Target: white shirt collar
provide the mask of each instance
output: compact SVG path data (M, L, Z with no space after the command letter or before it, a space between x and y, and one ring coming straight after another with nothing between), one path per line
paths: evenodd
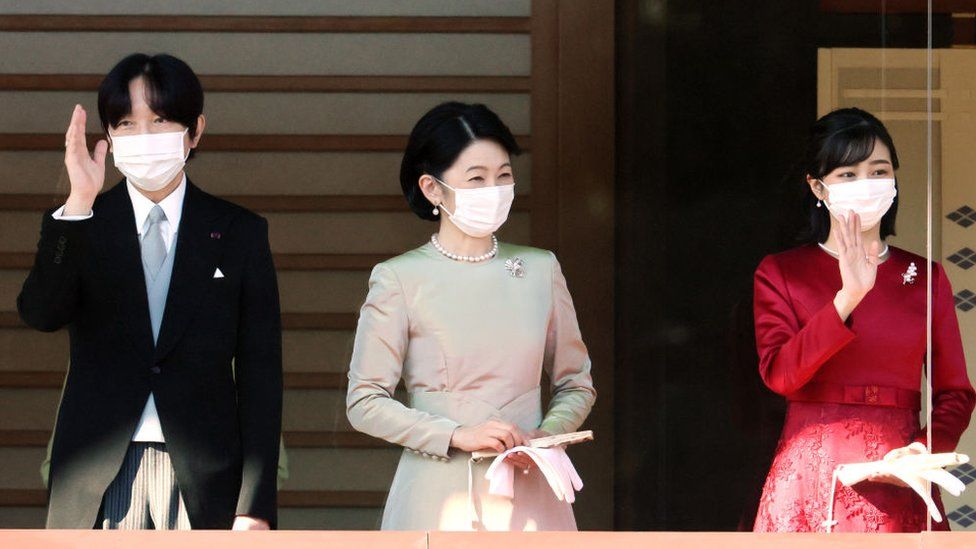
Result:
M186 188L187 179L184 172L181 182L175 190L162 200L158 204L164 211L171 232L175 232L178 228L182 213L182 209ZM127 180L126 185L133 208L137 233L141 235L147 218L151 210L156 204L141 193Z

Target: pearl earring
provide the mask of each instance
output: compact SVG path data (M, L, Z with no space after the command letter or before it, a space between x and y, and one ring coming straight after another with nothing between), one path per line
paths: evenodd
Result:
M435 216L439 215L439 210L437 206L435 206L432 211L432 214Z
M820 208L822 205L822 200L818 199L816 206L818 208Z

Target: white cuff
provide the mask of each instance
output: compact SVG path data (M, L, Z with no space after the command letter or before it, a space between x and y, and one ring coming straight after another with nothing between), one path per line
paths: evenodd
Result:
M63 213L66 206L62 206L54 212L52 213L52 217L56 220L69 221L73 221L84 220L89 219L93 217L93 211L91 211L86 215L64 215Z

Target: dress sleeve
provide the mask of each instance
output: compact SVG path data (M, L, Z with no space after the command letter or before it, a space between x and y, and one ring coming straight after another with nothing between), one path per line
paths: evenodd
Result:
M832 302L828 303L811 317L802 328L790 300L788 287L775 257L769 256L762 261L754 276L754 312L756 339L759 358L759 372L765 384L776 393L788 395L803 387L816 373L823 364L853 340L856 336L842 321Z
M932 328L932 403L931 421L933 444L932 452L949 452L954 451L962 434L969 424L976 400L976 396L968 376L951 285L942 267L938 263L933 263L934 278L933 283ZM928 438L924 428L915 440L925 444Z
M449 419L410 408L394 399L394 392L400 380L409 339L408 332L409 323L406 304L400 283L392 269L380 263L374 268L370 277L368 295L361 309L348 378L349 382L346 402L348 419L355 429L372 436L400 445L429 457L447 458L452 435L459 424Z
M544 369L550 378L552 397L540 429L550 434L561 434L577 430L589 414L596 397L591 375L591 363L581 335L574 306L558 261L553 254L552 259L552 309L550 313L544 360Z

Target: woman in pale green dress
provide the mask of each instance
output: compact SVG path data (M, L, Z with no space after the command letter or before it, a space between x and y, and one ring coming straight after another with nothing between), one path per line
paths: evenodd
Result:
M361 310L349 375L347 414L354 429L405 447L383 513L382 530L576 530L571 504L556 498L545 479L527 456L513 453L508 459L525 474L516 474L513 499L489 494L484 476L491 460L471 461L471 452L481 450L503 451L535 437L577 431L595 401L588 354L581 337L572 300L555 256L549 251L497 242L493 233L506 221L514 194L514 178L510 158L520 150L508 128L485 106L446 102L427 113L413 128L401 168L401 185L411 209L421 218L439 223L439 230L425 245L377 265L371 273L367 298ZM541 380L545 371L552 396L546 409L542 409ZM408 395L407 405L394 399L394 391L402 378Z

